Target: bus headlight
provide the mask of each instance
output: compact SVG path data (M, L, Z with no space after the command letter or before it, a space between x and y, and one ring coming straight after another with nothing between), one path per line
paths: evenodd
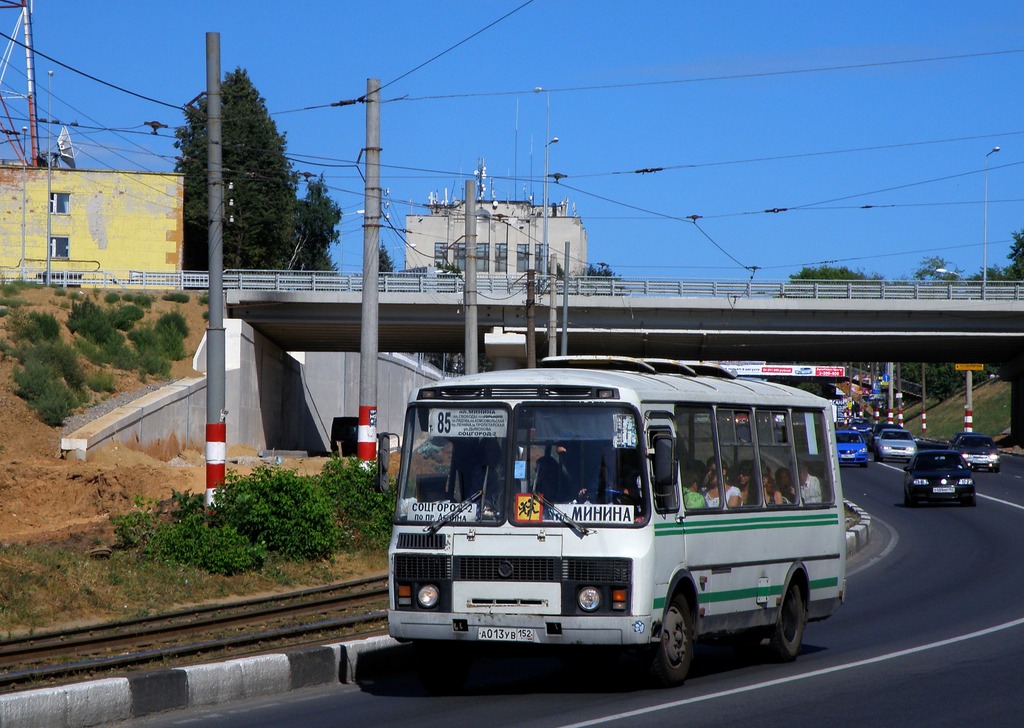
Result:
M437 605L439 598L439 590L436 585L428 584L420 587L416 597L421 608L430 609Z
M601 592L596 588L587 586L581 589L578 593L578 602L579 606L583 611L592 612L598 609L601 604Z

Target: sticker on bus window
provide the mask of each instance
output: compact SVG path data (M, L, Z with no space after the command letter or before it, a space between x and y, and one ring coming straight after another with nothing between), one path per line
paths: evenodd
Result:
M433 502L418 502L410 499L410 502L401 504L409 511L405 514L412 521L434 522L440 518L449 516L452 512L460 508L463 504L449 501ZM466 522L478 520L479 503L475 503L467 507L452 519L452 522Z
M518 522L542 521L542 507L540 499L531 494L526 494L516 494L515 499L515 510L514 519Z
M619 413L613 415L613 426L614 430L613 441L615 448L637 448L637 435L635 421L632 415Z
M507 410L492 408L466 408L464 409L430 409L427 428L428 434L432 437L471 438L480 437L505 438L507 434Z

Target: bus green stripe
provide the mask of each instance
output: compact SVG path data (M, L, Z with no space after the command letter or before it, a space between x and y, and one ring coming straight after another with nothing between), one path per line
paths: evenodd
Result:
M699 598L701 603L717 603L731 601L756 599L759 594L780 597L783 585L772 585L766 592L755 587L722 591L714 591L702 593ZM810 590L833 588L838 586L839 581L837 577L827 577L810 582ZM658 611L663 610L667 601L667 597L656 597L653 601L653 610Z
M766 529L813 527L839 525L839 514L818 515L729 519L725 520L719 518L694 522L655 524L655 536L662 536L686 534L720 533Z

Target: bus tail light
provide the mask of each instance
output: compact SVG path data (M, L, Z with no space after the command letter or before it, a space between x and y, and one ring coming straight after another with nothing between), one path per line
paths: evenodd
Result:
M628 590L623 588L621 589L613 589L611 599L612 604L611 605L612 610L621 611L626 609L628 598Z

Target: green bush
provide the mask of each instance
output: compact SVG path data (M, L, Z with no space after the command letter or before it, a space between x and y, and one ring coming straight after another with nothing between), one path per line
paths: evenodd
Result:
M100 392L113 393L116 389L117 380L113 374L106 370L95 371L86 376L86 386L94 392Z
M339 544L339 532L330 495L312 478L299 476L293 471L259 466L249 476L242 477L228 472L225 482L218 488L216 498L216 515L219 522L232 527L253 543L265 545L266 549L293 560L326 558L334 552Z
M145 547L149 542L157 529L158 515L154 509L157 504L156 500L136 495L133 500L134 508L128 513L111 516L111 523L114 527L114 532L117 538L116 547L124 549L133 549Z
M24 399L31 409L35 411L43 422L51 426L57 426L63 423L67 416L79 403L78 397L58 375L54 367L38 360L32 360L23 367L16 367L14 371L15 393Z
M66 326L72 333L77 334L100 346L123 336L112 323L105 310L88 298L80 302L73 302Z
M121 300L121 295L116 292L107 292L104 297L104 301L108 304L115 304Z
M153 297L147 294L139 292L134 294L124 294L123 299L127 302L134 303L142 308L147 309L151 308L153 300Z
M27 367L33 367L47 370L50 376L61 379L73 390L81 390L85 382L85 375L78 358L76 351L69 344L59 341L43 341L34 345L19 346L14 353L20 362Z
M381 493L374 489L375 467L366 468L356 457L340 458L332 456L318 477L322 488L329 493L339 518L347 544L359 548L372 549L386 547L390 541L396 498L393 492Z
M188 294L183 292L170 292L162 295L162 300L184 304L189 302L190 298Z
M60 339L61 325L52 314L35 311L25 312L16 310L11 316L9 327L14 339L18 341L37 343L45 341L56 341Z
M265 551L229 526L210 526L202 515L190 515L175 523L163 524L156 530L144 551L151 557L178 564L199 567L213 574L230 575L261 568L265 560Z
M142 320L145 315L144 309L134 304L126 304L115 307L108 312L108 316L111 323L115 328L121 331L130 331L134 326L136 322Z

